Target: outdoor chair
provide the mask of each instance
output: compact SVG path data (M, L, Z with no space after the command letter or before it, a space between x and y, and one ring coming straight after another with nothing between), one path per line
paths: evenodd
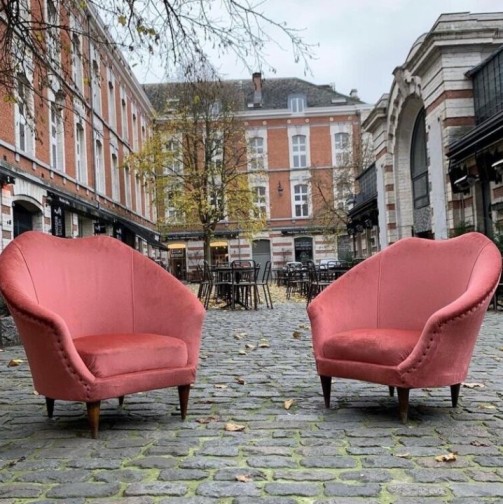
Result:
M92 438L98 435L101 400L118 397L121 404L125 395L168 387L178 387L181 417L186 418L190 387L195 380L205 310L194 294L179 281L154 262L115 238L102 236L73 239L57 238L47 234L31 231L20 235L9 244L0 256L0 290L11 312L26 352L35 390L45 398L48 415L52 418L55 400L86 402Z
M269 284L271 272L271 262L269 259L265 264L261 280L257 280L256 283L257 288L261 286L263 291L266 304L267 308L273 308L273 303L270 291Z
M398 389L399 414L403 422L407 421L410 389L451 386L452 407L456 407L461 383L465 380L475 343L485 314L499 281L501 270L501 254L493 242L480 233L469 233L449 240L403 239L357 265L332 283L309 304L308 310L312 331L312 339L317 371L320 377L326 408L330 406L331 383L333 377L355 379L389 386L391 395Z

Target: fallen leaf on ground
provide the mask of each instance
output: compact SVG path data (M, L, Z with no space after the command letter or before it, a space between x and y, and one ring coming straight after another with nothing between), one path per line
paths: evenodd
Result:
M246 382L243 378L237 377L236 378L236 382L241 385L247 384L246 383Z
M212 415L207 417L196 419L196 422L202 424L208 424L212 422L220 420L219 419L219 417L215 416Z
M215 388L221 389L225 389L229 387L228 386L224 384L215 384Z
M301 333L298 331L294 331L292 335L294 339L300 339L301 337Z
M295 400L291 399L284 401L284 407L287 411L288 410L295 404Z
M470 442L470 445L480 447L485 447L492 446L488 443L485 443L477 440L473 440L475 441Z
M463 383L462 385L463 387L472 389L475 388L484 388L485 386L484 384L480 383Z
M253 350L257 347L255 345L249 344L245 344L245 348L249 350Z
M8 364L8 367L14 367L18 366L24 362L22 359L11 359Z
M240 475L236 475L236 480L244 483L253 481L253 479L251 476L242 474Z
M400 454L395 454L396 457L403 458L409 458L411 457L410 453L398 453Z
M496 406L492 404L487 403L483 403L478 406L481 409L496 409Z
M259 348L269 348L270 346L269 341L265 339L261 339L258 345Z
M247 333L243 332L239 333L234 334L234 338L238 340L243 339L241 338L246 337Z
M241 355L245 355L248 353L244 350L240 350L239 353Z
M225 424L224 430L231 432L239 432L245 430L245 426L229 422L230 423Z
M457 460L457 454L455 453L447 453L449 454L440 455L436 457L435 458L436 461L441 462L452 462Z

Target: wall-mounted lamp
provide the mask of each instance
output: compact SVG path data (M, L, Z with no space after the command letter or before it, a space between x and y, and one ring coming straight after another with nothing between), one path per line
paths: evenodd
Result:
M277 191L280 196L281 196L284 190L284 187L283 189L282 185L280 181L278 182Z
M15 179L13 176L5 174L0 174L0 187L2 187L2 188L7 185L14 184L15 184Z
M464 192L468 192L473 185L478 181L478 176L469 174L465 175L454 181L454 185L459 191Z

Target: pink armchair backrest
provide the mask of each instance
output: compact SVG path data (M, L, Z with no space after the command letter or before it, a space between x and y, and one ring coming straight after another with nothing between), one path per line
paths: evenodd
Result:
M146 332L163 333L163 328L158 326L171 315L173 319L178 318L180 304L175 309L165 295L159 296L158 284L163 283L162 292L177 297L177 293L186 288L175 278L158 266L150 259L139 254L128 246L113 238L107 237L92 237L75 240L55 238L42 233L28 232L19 237L13 247L7 248L0 256L0 261L9 261L9 268L2 273L2 290L9 291L9 297L17 306L27 306L33 302L59 315L65 322L73 338L89 334ZM151 313L163 313L164 317L152 317ZM185 322L181 320L177 323L181 329Z
M497 281L498 272L501 267L501 255L495 245L481 233L469 233L451 240L427 240L415 238L403 239L356 266L326 289L314 299L309 308L310 313L322 315L315 320L333 333L358 328L395 328L415 330L422 330L433 313L467 295L472 298L468 305L477 299L481 300ZM332 299L334 307L333 313L328 313L324 298Z

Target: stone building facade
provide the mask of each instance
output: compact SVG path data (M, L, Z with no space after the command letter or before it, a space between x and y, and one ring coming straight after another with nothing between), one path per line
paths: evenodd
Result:
M267 217L267 226L250 241L235 233L227 234L224 225L218 227L212 247L213 261L231 261L235 259L253 259L262 264L271 259L273 268L282 268L287 262L346 257L351 254L350 239L344 228L342 234L326 233L317 222L317 206L313 181L317 176L326 180L326 189L336 206L344 206L348 195L347 189L337 188L337 173L348 167L348 160L359 145L361 134L361 124L371 107L360 100L355 90L349 95L340 94L328 85L316 85L300 79L290 78L263 79L261 73L255 73L250 80L232 81L242 95L242 107L236 112L243 121L250 150L249 173L253 172L252 164L259 159L264 175L250 183L260 192ZM189 278L203 258L203 241L199 234L169 232L164 238L169 251L171 269ZM167 84L144 85L145 90L156 110L161 113L166 109Z
M413 235L438 239L442 239L467 229L476 229L490 235L493 231L488 223L494 216L490 206L501 198L501 178L485 176L487 162L483 161L476 148L471 150L471 161L467 160L457 143L475 127L477 120L474 92L473 71L496 52L503 42L503 13L457 13L441 15L430 31L417 39L404 63L396 67L390 92L382 96L363 124L364 129L373 135L376 160L377 199L380 247L384 247L401 238ZM491 74L490 81L496 82L495 74ZM497 162L496 156L488 166ZM501 87L498 95L501 101Z

